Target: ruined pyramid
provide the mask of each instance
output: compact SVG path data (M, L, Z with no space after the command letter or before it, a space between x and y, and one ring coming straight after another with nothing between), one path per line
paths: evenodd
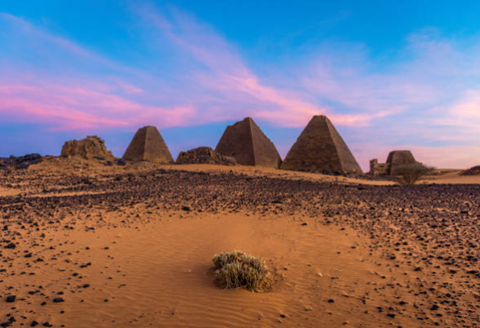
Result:
M238 122L233 125L227 127L218 144L215 150L222 155L235 158L238 164L245 165L263 166L268 167L279 168L281 163L281 159L277 150L274 145L266 136L255 123L252 118L248 117L243 120Z
M348 147L329 119L325 116L314 116L310 121L288 153L281 167L282 169L303 171L355 173L362 173L362 171Z
M398 175L398 167L402 166L403 165L407 165L416 164L417 162L414 157L410 150L397 150L389 153L387 160L387 164L389 165L389 175L393 176Z
M174 162L170 152L161 135L157 128L153 126L145 126L137 131L126 151L122 158L126 160L134 162L143 161L149 161L161 164L169 164Z

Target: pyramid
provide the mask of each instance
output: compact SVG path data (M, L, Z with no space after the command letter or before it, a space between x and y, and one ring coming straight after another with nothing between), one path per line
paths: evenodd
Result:
M387 164L389 164L390 170L389 174L393 176L398 175L397 170L399 166L405 165L416 164L417 162L414 157L411 151L405 150L397 150L389 153L387 160Z
M255 123L252 118L248 117L243 120L238 122L233 125L227 127L218 144L215 150L222 155L235 158L238 164L245 165L261 166L279 168L281 161L280 155L274 145L266 136Z
M169 164L174 162L170 152L161 135L157 128L153 126L145 126L137 131L126 151L122 158L126 160L134 162L143 161L149 161L161 164Z
M347 173L362 173L362 171L348 147L329 119L323 116L314 116L310 121L288 153L281 167L283 169L289 170L338 172Z

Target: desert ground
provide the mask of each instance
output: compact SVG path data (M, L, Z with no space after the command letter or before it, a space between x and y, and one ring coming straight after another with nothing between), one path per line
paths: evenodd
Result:
M353 327L480 327L480 176L461 177L458 171L446 171L424 179L417 186L401 186L393 181L334 176L241 166L139 164L109 167L100 161L85 161L53 158L24 170L0 171L0 327ZM274 290L264 293L253 293L242 289L224 290L215 286L210 270L215 253L238 250L264 258L275 279Z

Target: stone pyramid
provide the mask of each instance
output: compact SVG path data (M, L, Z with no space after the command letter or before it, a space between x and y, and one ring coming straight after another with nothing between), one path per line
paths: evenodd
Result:
M310 171L314 171L319 172L324 171L329 172L356 173L362 173L362 171L348 147L329 119L323 116L314 116L310 121L288 153L281 167L283 169L289 170Z
M416 164L417 162L414 157L411 151L405 150L397 150L389 153L387 160L387 165L388 163L390 167L390 171L389 174L393 176L398 175L398 170L397 170L399 166L406 165Z
M222 155L235 158L238 164L245 165L263 166L268 167L279 168L281 161L280 155L274 145L260 129L253 120L252 118L248 117L243 120L238 122L233 125L227 127L218 144L215 150Z
M161 164L169 164L174 162L170 152L161 135L157 128L153 126L145 126L137 131L126 151L122 158L126 160L134 162L143 161L149 161Z

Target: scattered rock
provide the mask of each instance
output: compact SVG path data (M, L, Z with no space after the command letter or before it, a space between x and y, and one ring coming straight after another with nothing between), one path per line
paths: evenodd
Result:
M200 147L184 152L182 151L177 158L176 163L179 164L206 164L229 165L236 165L236 160L232 157L224 156L209 147Z
M6 301L8 303L12 303L16 301L16 296L14 295L9 295L11 296L7 296Z

